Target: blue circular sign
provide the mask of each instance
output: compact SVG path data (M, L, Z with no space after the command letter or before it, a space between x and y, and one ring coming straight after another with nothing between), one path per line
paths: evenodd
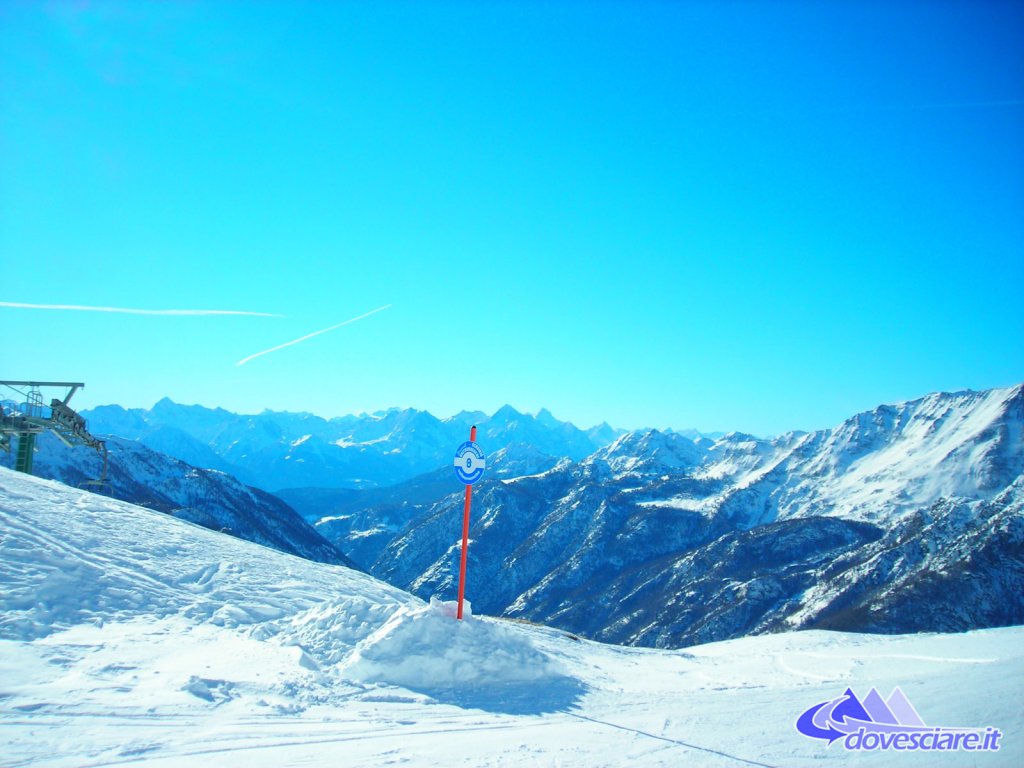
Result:
M475 442L467 441L460 445L455 454L454 463L455 471L459 480L468 486L477 482L483 474L485 467L484 454Z

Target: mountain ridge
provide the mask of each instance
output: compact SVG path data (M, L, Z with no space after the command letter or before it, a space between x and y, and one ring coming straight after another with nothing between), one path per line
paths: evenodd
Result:
M836 626L863 631L899 632L905 626L895 605L909 605L924 620L913 629L988 626L1024 621L1024 558L1019 539L1022 520L1024 386L979 392L939 393L857 414L832 429L809 433L791 432L769 441L734 432L708 445L654 430L627 433L580 462L563 461L538 474L507 478L488 476L476 487L469 557L475 604L483 611L550 623L581 635L607 641L673 647L789 627ZM406 522L365 541L359 557L370 572L421 596L450 594L457 580L457 528L463 502L456 486L444 499L412 499L403 510ZM1000 596L957 611L948 625L925 600L927 582L951 594L970 595L971 578L1001 584ZM331 540L357 539L376 522L372 508L353 518L324 521L317 527ZM971 543L987 556L974 561L979 573L959 570L940 554L952 549L968 560ZM723 602L740 608L704 618L693 613ZM872 573L885 573L896 591L873 583ZM767 563L755 573L741 567L752 559ZM896 550L904 553L898 567L888 560ZM625 582L624 572L638 577L636 589ZM824 579L828 589L812 591Z
M973 607L955 609L951 625L962 629L1024 620L1020 586L1024 560L1019 543L1024 462L1024 384L1000 389L938 393L857 413L831 429L786 433L770 440L734 431L713 440L651 429L628 432L582 456L581 429L548 429L549 413L530 417L507 405L478 427L488 449L488 472L476 488L470 539L471 598L480 611L550 623L584 636L625 643L674 647L785 628L824 626L886 632L900 631L902 609L927 618L913 630L942 624L924 600L943 592L969 599L972 577L1000 585L999 601L973 599ZM452 596L456 582L463 495L450 465L452 446L465 439L465 412L445 423L415 409L393 409L370 416L337 419L347 432L334 442L370 462L405 453L433 468L392 485L354 489L296 488L281 492L323 536L370 573L422 597ZM326 420L307 414L239 419L236 432L217 431L214 422L228 412L186 406L180 414L193 435L172 424L155 424L121 409L112 418L145 430L149 441L179 442L175 450L246 456L285 447L277 462L318 457L329 446ZM972 574L941 554L952 550L980 571ZM175 404L162 400L161 411L177 413ZM753 559L764 564L754 571L743 564ZM450 439L443 452L428 446Z
M578 461L623 432L602 424L585 431L555 418L546 408L533 415L521 413L509 404L501 407L493 415L466 411L442 420L423 410L403 408L326 419L312 414L268 410L256 415L235 414L220 408L212 409L196 405L180 405L165 397L149 409L126 409L112 404L82 411L94 433L115 435L138 442L199 466L229 472L248 484L271 492L289 488L368 488L394 485L449 464L454 446L465 440L469 425L478 426L478 441L486 448L503 449L515 443L560 459L563 454Z

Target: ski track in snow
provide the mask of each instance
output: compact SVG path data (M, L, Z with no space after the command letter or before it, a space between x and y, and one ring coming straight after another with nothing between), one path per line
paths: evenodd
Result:
M483 617L454 622L448 605L430 605L359 572L305 561L182 522L166 515L0 469L0 764L7 768L120 766L243 765L247 768L300 765L629 766L812 766L824 760L857 763L857 757L800 736L793 723L805 709L845 691L902 687L929 725L998 726L1005 734L1001 753L970 755L980 766L1024 764L1024 730L1017 695L1024 667L1024 628L941 635L875 637L814 631L748 638L672 652L608 646L575 639L554 629ZM888 764L931 765L935 756L904 753Z

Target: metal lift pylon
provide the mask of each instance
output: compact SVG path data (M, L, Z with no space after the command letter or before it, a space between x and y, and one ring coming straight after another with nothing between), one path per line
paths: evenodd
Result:
M102 456L103 461L102 474L98 480L89 481L88 485L107 486L106 477L108 465L108 454L105 442L95 437L88 431L85 419L67 404L77 390L84 387L83 383L34 381L0 381L0 386L12 390L25 399L21 402L6 401L0 402L0 448L9 452L11 437L18 437L15 458L15 470L31 475L36 436L44 432L51 432L67 446L83 445L97 450ZM50 387L63 388L67 390L63 398L52 398L49 406L44 405L41 389Z

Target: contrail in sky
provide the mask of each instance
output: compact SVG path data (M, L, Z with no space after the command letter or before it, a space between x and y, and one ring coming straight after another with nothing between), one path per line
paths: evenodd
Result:
M391 307L391 304L387 304L368 312L335 325L322 329L293 340L256 353L237 361L236 366L241 366L256 358L288 347L360 320Z
M282 317L282 315L268 313L227 310L181 309L162 309L158 310L148 309L73 305L39 304L8 302L0 302L0 307L31 309L116 313L142 315L175 316L208 316L217 315L275 317Z

